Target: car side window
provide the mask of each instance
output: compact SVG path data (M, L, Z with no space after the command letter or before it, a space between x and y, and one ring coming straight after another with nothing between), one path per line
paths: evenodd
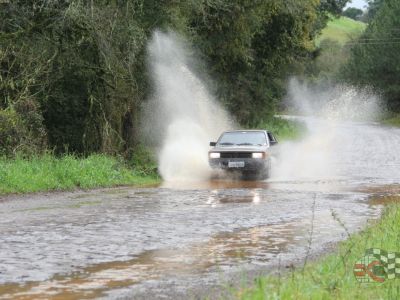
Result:
M275 142L276 141L274 136L269 132L268 133L267 132L268 136L270 142Z

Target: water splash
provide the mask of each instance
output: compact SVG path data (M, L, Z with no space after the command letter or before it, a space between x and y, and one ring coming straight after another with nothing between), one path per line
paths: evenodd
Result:
M188 54L190 49L177 35L171 32L165 32L155 31L148 45L149 64L155 92L146 108L144 128L146 137L158 146L159 171L165 181L190 181L203 180L209 178L211 171L209 167L207 154L209 141L215 140L222 131L233 127L228 115L209 93L205 85L195 74L192 69L193 62Z
M363 149L356 143L362 135L357 125L361 122L371 122L379 119L383 112L380 98L368 88L362 90L346 85L330 86L332 87L311 86L301 83L293 78L289 83L287 103L291 108L293 113L302 115L296 118L303 120L307 127L308 131L307 135L299 141L282 143L279 147L279 157L273 168L273 179L278 180L327 180L347 176L353 172L348 168L352 165L351 161L357 162L357 155L364 155L368 147L362 140Z
M288 86L288 94L285 100L286 104L290 107L295 114L300 114L306 116L319 117L326 120L331 120L337 123L341 121L356 121L371 122L379 119L385 111L381 98L369 87L359 88L345 84L338 84L334 86L330 85L311 85L301 82L295 78L290 78Z

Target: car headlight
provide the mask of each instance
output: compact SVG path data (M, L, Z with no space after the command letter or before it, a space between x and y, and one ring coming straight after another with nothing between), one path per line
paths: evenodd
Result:
M220 158L220 153L216 152L210 152L209 155L210 158Z
M256 152L258 153L252 153L252 158L264 158L264 153L260 152Z

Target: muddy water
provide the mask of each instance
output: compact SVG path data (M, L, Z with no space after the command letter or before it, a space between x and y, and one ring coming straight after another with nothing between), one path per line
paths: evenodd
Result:
M341 159L333 162L339 171L329 178L296 178L288 180L277 178L263 182L222 179L191 183L166 183L158 187L99 190L90 192L54 193L18 197L14 196L0 199L0 299L34 299L147 298L187 298L198 295L214 294L216 290L227 290L226 283L249 274L261 274L303 262L307 255L321 254L334 243L347 237L348 232L358 231L370 220L379 217L384 201L369 202L370 194L398 193L396 186L400 181L400 130L361 124L346 124L340 134L336 150Z

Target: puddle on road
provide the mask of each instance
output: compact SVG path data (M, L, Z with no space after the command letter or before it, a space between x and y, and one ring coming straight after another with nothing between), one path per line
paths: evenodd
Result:
M221 233L213 237L206 243L198 244L182 249L171 249L147 251L128 261L102 263L84 268L80 271L65 275L55 275L50 280L42 282L29 282L25 284L10 284L0 285L0 299L90 299L102 296L109 290L126 287L148 280L153 280L164 277L206 272L214 269L230 268L239 262L266 263L280 253L297 238L305 234L299 223L291 223L266 225L233 232Z
M370 194L369 201L368 203L371 205L380 205L382 206L394 203L400 203L400 185L387 185L383 186L379 186L365 187L357 190L360 192Z
M269 179L268 181L240 180L231 180L226 178L224 179L216 179L205 181L199 181L163 182L159 187L164 188L178 190L216 190L239 189L266 189L287 190L291 191L296 190L321 192L322 191L332 191L336 192L344 190L343 183L344 179L318 180L304 180L286 181Z
M224 272L247 264L260 265L264 268L281 253L298 253L294 249L299 246L304 246L310 226L308 218L303 221L299 220L252 227L231 232L220 233L211 237L207 242L188 245L186 248L172 249L161 249L144 252L129 260L95 264L67 274L60 274L52 276L49 280L21 283L9 283L0 285L0 299L91 299L106 295L109 291L137 285L148 281L197 274L204 276L210 273ZM192 186L193 189L210 189L207 204L213 206L222 205L232 207L248 207L247 203L262 204L271 194L261 192L273 185L267 182L214 180L206 183L201 187L197 184ZM327 212L319 212L315 217L315 222L319 227L315 239L318 240L318 234L327 236L337 230L338 224ZM118 194L119 198L124 198L128 195L145 197L155 191L135 191L123 189L115 193L108 192L112 195ZM370 200L370 204L381 205L391 201L392 196L376 197ZM83 206L98 203L92 198L86 200L79 197L74 205L79 204ZM327 199L339 201L342 195L326 194ZM385 190L367 190L359 192L382 194ZM394 193L400 191L399 187L393 187L390 191ZM187 185L181 188L189 189Z
M207 204L211 204L211 206L215 206L218 203L224 204L235 203L252 203L256 204L265 198L259 189L247 190L237 190L233 193L220 193L220 191L216 189L217 190L212 190L208 198Z

